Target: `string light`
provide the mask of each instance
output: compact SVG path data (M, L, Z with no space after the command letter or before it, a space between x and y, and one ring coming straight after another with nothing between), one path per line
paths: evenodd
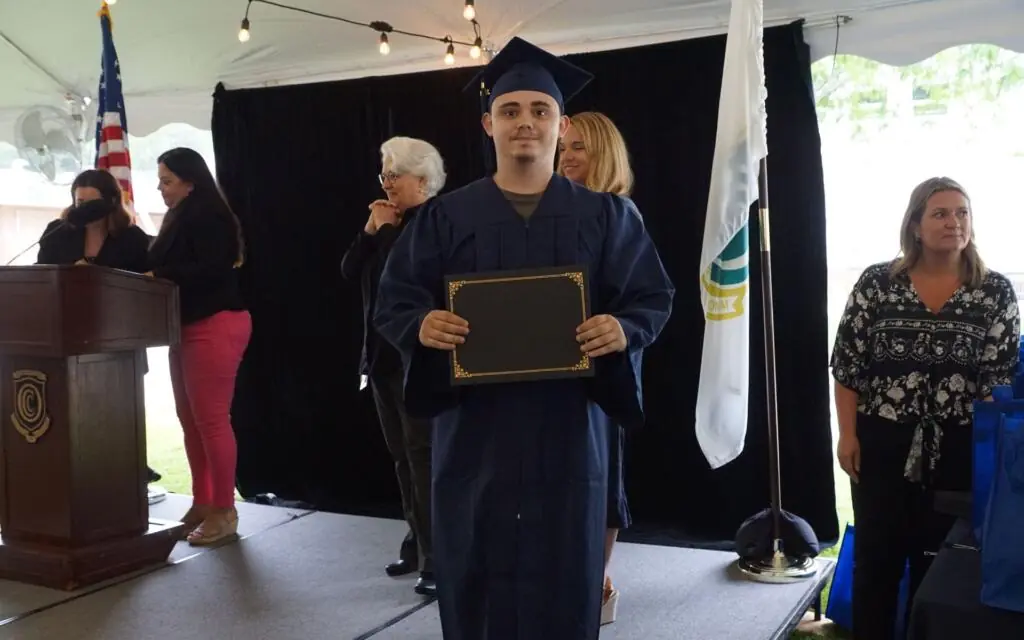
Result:
M251 6L253 0L247 2L245 14L242 21L238 35L238 40L243 43L248 42L250 38L250 33L249 29L250 25L249 18L249 13Z
M440 42L446 45L444 64L452 66L455 62L455 45L469 47L469 57L475 60L480 58L483 53L483 42L480 26L476 19L475 0L465 0L463 17L472 23L475 38L470 42L456 40L449 35L442 37L396 29L384 21L361 22L268 0L247 0L247 5L238 35L239 41L244 43L251 39L249 15L252 4L260 3L286 10L345 23L354 26L368 28L379 33L379 51L381 55L388 55L391 50L389 39L389 34L393 33Z

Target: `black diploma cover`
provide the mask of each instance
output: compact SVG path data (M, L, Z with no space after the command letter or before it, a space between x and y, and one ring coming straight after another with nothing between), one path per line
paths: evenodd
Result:
M458 345L451 355L451 384L456 385L523 381L594 376L592 360L582 352L576 338L576 328L591 316L586 266L574 265L550 268L453 275L446 277L447 309L469 322L470 333L464 344Z

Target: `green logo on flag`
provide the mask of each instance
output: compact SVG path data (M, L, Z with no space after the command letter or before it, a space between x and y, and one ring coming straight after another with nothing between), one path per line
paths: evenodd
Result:
M706 321L722 321L740 317L746 312L745 303L749 280L749 255L748 226L744 225L712 263L700 279L705 297Z

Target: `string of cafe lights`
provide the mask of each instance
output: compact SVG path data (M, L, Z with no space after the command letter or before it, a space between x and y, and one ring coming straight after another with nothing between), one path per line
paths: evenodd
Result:
M444 63L452 66L455 62L456 45L469 47L469 55L473 60L481 58L484 46L479 23L476 19L475 0L465 0L463 17L472 24L475 39L471 42L456 40L450 35L441 37L397 29L385 21L374 21L366 23L268 0L247 0L247 5L238 35L239 42L248 42L250 38L250 10L254 3L264 4L287 10L336 21L350 25L370 29L378 33L378 48L381 55L389 55L390 49L389 34L397 34L439 42L446 46Z

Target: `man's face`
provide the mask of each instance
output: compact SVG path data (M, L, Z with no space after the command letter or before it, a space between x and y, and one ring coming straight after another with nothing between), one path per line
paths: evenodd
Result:
M552 165L558 141L565 133L569 123L568 118L562 115L555 100L549 95L534 91L515 91L500 96L494 100L490 113L484 114L483 125L487 134L493 138L498 158L508 158L518 162L530 162L544 161Z

